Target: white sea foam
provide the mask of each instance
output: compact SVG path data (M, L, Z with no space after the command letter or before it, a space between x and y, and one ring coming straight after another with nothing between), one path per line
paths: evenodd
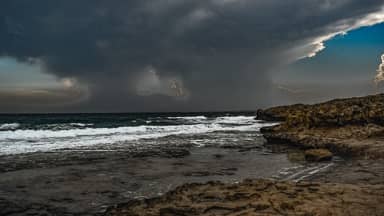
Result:
M92 126L94 124L90 123L70 123L71 126L82 127Z
M52 130L48 129L40 130L16 130L0 131L0 154L15 154L42 151L49 151L63 149L85 147L100 145L115 145L113 144L134 145L138 142L129 142L142 139L151 139L163 137L171 135L189 134L199 134L220 131L258 131L261 127L271 125L257 121L252 117L222 117L202 123L181 125L155 126L146 125L111 128L74 128L62 130ZM239 125L232 125L237 121ZM231 122L230 126L225 124ZM250 124L244 124L248 122ZM81 126L87 126L82 124Z
M214 121L215 123L228 124L249 124L258 122L255 118L254 116L226 116L224 117L217 117Z
M168 117L168 119L173 119L188 120L205 120L208 118L204 116L184 116L182 117Z
M322 163L306 166L302 165L293 167L285 168L279 171L279 174L275 177L286 181L288 180L296 182L303 180L317 173L325 170L334 165L333 161L328 163Z
M14 130L18 128L19 126L20 128L20 124L18 123L8 123L4 124L1 124L0 126L0 130Z

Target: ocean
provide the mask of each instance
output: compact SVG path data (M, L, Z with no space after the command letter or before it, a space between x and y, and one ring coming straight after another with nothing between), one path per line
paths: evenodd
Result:
M48 152L66 150L111 150L119 148L142 148L155 147L159 145L167 145L171 140L182 139L182 144L200 147L225 145L229 143L242 145L251 141L254 142L262 139L258 132L261 127L275 124L255 120L255 112L231 113L222 113L150 113L128 114L38 114L0 115L0 155L19 154L37 152ZM161 137L161 142L154 142Z

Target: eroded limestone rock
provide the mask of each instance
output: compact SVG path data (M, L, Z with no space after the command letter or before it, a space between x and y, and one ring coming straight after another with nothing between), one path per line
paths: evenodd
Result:
M266 180L246 180L238 184L226 184L218 182L211 182L203 184L186 184L160 197L151 199L131 201L125 204L121 204L111 208L107 211L106 215L111 216L121 216L125 215L136 216L178 215L189 216L200 215L204 216L213 215L323 215L384 215L384 185L357 185L328 183L324 184L309 182L292 183L286 182L278 182Z
M325 148L333 152L342 154L372 158L384 158L384 94L356 98L344 99L338 99L323 103L312 105L297 105L276 107L264 110L258 110L257 115L258 119L270 121L282 121L280 125L261 129L261 131L266 139L272 142L276 141L290 143L294 144L306 149L311 148Z

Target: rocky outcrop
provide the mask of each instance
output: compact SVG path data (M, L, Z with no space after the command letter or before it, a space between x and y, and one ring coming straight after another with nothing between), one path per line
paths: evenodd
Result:
M262 129L261 131L266 139L272 142L285 142L294 144L304 148L325 148L337 153L355 156L362 156L372 158L384 158L384 94L377 95L346 99L338 99L323 103L311 105L301 105L283 106L257 111L257 118L262 120L283 122L279 125Z
M316 162L331 160L333 156L333 155L329 150L325 149L309 149L311 150L306 150L304 154L305 154L305 158L307 161Z
M324 184L300 182L301 183L278 182L267 180L246 180L237 184L226 184L218 182L211 182L203 184L187 184L176 189L158 198L142 200L136 200L110 208L105 215L112 216L121 216L125 215L136 216L179 215L181 216L208 215L309 215L384 215L384 185L364 185L334 184L328 183Z
M384 94L379 94L377 95L344 99L338 99L322 103L311 105L304 105L300 104L288 106L283 106L257 111L257 118L260 119L270 121L283 121L290 126L323 127L353 125L371 124L384 125Z

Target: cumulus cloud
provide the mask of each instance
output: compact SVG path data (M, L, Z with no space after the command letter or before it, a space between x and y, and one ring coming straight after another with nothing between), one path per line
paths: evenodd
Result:
M366 15L366 16L359 19L355 19L351 18L339 21L329 27L329 31L330 33L320 36L314 39L312 43L308 44L313 47L312 51L309 51L307 55L302 57L312 57L316 56L317 53L321 51L326 48L325 47L324 42L338 35L344 35L348 33L346 32L365 26L371 26L375 24L380 23L384 21L384 9L382 9L377 12Z
M381 57L381 61L382 61L377 71L377 75L375 77L374 82L377 88L379 84L384 81L384 53Z
M89 110L93 107L101 107L102 111L112 111L116 108L127 111L147 111L241 109L252 109L256 107L270 104L274 87L270 79L270 74L277 67L304 57L310 57L325 48L324 42L335 36L363 26L372 25L384 21L383 8L384 4L382 0L368 0L363 2L359 0L262 0L258 1L250 0L87 0L80 1L65 0L2 0L0 4L0 55L13 57L21 61L26 61L31 58L44 62L46 72L64 80L65 85L72 86L72 82L68 78L76 80L77 85L86 85L89 92L88 102L79 104L78 110ZM176 95L181 93L189 96L182 100Z

